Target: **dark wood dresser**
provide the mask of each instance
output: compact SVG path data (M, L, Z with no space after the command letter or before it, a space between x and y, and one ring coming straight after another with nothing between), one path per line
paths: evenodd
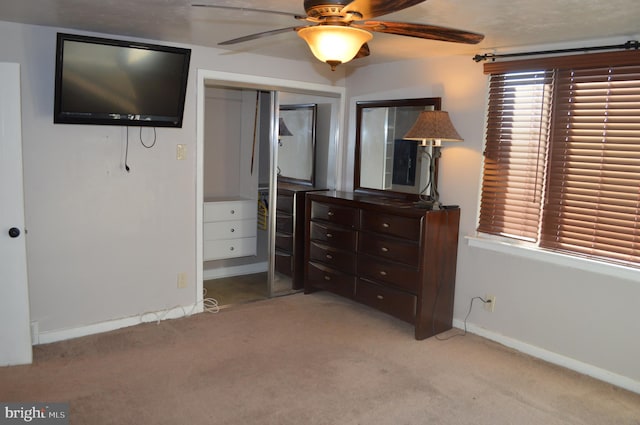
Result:
M457 207L433 211L415 207L412 202L401 199L348 192L324 191L306 194L305 293L321 290L327 290L370 306L414 325L416 339L423 339L452 328L452 322L460 212Z
M305 185L278 182L276 209L275 261L275 267L276 271L292 278L292 289L302 289L304 285L305 213L305 194L310 191L321 190Z

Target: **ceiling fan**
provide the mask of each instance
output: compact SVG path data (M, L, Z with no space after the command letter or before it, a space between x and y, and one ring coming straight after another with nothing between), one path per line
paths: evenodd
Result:
M313 54L320 60L329 64L333 70L340 64L358 58L368 56L370 52L367 42L373 38L372 32L378 32L427 39L451 42L475 44L483 40L484 35L471 32L438 26L401 22L380 21L370 19L402 10L426 0L303 0L306 16L285 12L248 8L197 3L192 6L276 14L290 16L297 20L310 22L312 25L302 25L283 28L253 34L217 43L221 45L229 45L287 32L294 31L307 42Z

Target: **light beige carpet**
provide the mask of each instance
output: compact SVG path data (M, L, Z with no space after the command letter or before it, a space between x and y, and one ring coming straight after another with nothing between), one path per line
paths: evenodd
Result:
M409 325L365 307L323 292L309 295L299 294L232 307L215 314L202 314L188 318L143 325L79 339L36 347L34 365L0 368L0 401L70 401L72 424L276 424L280 425L347 424L426 424L443 425L476 424L551 425L555 424L640 425L640 396L528 357L471 334L442 341L433 338L417 342Z

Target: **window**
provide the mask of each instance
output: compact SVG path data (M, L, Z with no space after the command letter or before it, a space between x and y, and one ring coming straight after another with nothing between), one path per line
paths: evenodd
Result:
M640 52L619 52L612 53L487 64L484 71L491 74L490 80L483 181L478 231L532 242L541 247L640 267Z
M484 169L479 230L488 233L494 233L530 241L537 241L543 191L545 157L550 122L550 100L553 72L540 72L522 72L492 75L490 83L487 121Z

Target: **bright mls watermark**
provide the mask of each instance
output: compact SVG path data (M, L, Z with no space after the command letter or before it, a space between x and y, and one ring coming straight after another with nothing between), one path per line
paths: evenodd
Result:
M27 423L43 425L69 425L69 403L48 403L36 402L14 403L8 403L0 402L0 425Z

